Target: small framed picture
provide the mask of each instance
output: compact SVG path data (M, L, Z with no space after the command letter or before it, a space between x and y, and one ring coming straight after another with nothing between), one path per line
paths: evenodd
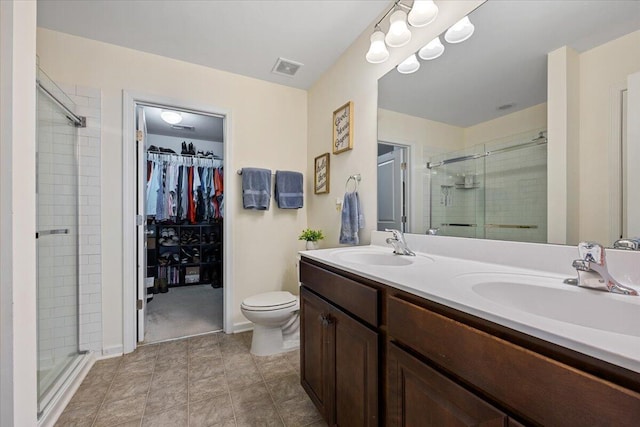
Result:
M353 149L353 102L349 101L349 102L337 109L333 114L333 154L338 154L345 151Z
M314 165L314 194L320 194L329 193L330 189L330 153L325 153L315 158Z

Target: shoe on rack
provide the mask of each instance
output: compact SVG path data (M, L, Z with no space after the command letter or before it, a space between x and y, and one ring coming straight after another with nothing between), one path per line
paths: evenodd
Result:
M159 292L162 293L166 293L169 291L168 287L168 283L166 278L160 278L159 280L158 278L159 284Z
M196 154L195 149L193 143L189 143L188 148L188 150L189 154L194 155Z
M183 141L181 145L181 154L188 154L187 149L187 145L185 141Z

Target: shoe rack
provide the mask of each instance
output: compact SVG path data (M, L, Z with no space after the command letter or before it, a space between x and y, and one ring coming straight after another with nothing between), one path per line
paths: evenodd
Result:
M166 279L169 287L209 284L216 288L222 287L222 219L217 221L198 224L154 224L147 226L151 232L147 243L147 277L154 277L160 279Z

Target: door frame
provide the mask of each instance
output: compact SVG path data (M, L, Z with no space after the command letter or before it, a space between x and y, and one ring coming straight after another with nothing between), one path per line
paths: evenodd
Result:
M406 150L406 167L404 176L406 187L404 198L407 219L406 226L409 230L408 233L416 233L415 229L420 228L418 227L419 215L413 207L419 205L413 203L414 193L419 187L414 181L416 177L414 174L414 164L419 164L420 162L414 159L416 144L408 141L400 142L378 139L376 146L376 166L377 164L377 148L378 144L381 144L400 147ZM377 169L376 171L376 180L377 178Z
M136 190L137 186L136 161L136 125L136 104L170 106L179 109L224 117L224 167L229 175L232 154L231 111L220 107L179 99L129 90L123 90L123 135L122 139L123 169L122 231L123 239L122 255L123 269L123 353L133 352L137 346L137 319L136 307L137 293L137 259ZM233 297L230 287L232 282L231 256L232 252L233 221L225 218L223 225L223 327L224 333L232 333ZM229 213L232 204L235 184L231 178L225 181L225 204Z

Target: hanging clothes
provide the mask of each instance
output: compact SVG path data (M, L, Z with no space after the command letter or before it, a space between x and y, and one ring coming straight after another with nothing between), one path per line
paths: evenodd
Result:
M153 216L157 222L166 221L182 222L187 221L193 224L213 220L222 217L220 207L223 195L222 180L222 160L216 159L148 152L147 157L146 212L148 216ZM211 203L215 200L215 206Z

